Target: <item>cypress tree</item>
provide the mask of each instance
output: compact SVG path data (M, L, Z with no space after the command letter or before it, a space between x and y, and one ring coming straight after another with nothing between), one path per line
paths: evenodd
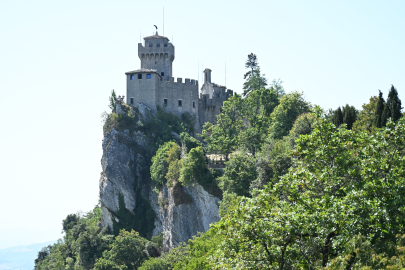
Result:
M349 106L347 103L345 107L343 107L343 123L346 123L347 125L347 129L349 129L351 130L353 125L357 118L357 111L354 106Z
M398 96L398 93L395 87L392 85L389 93L387 101L387 106L389 103L390 114L390 116L394 122L401 118L402 114L401 112L402 108L401 105L401 101Z
M339 106L337 110L334 111L334 114L332 119L332 123L337 127L339 127L343 122L343 114L341 109L340 106Z
M383 117L383 113L385 105L385 100L384 100L382 92L379 89L379 96L375 112L374 126L378 128L380 128L382 127Z

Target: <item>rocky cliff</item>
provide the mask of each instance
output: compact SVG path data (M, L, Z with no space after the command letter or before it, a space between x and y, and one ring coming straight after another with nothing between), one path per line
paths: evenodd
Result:
M112 128L105 130L103 142L103 155L101 160L102 168L99 185L100 189L100 197L103 215L102 220L102 225L107 226L112 230L121 223L132 224L147 236L162 234L164 239L164 246L166 250L176 245L180 242L185 242L198 232L204 232L209 229L209 224L220 220L218 211L219 199L209 193L197 183L184 187L178 184L170 188L166 186L158 192L152 185L149 174L150 158L149 147L153 140L154 134L147 134L139 129ZM131 120L136 121L139 126L142 121L148 121L148 116L152 113L145 107L141 106L130 113L137 115ZM126 113L117 106L117 112ZM175 140L179 135L174 134ZM124 216L125 210L128 214ZM119 209L124 207L127 209Z

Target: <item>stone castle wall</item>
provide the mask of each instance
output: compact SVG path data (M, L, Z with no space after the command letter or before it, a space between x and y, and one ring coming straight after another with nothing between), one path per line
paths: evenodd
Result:
M198 81L194 80L178 78L176 82L172 76L172 65L175 55L173 43L172 45L167 37L156 35L144 38L146 44L138 43L138 55L141 61L141 69L126 72L127 78L127 104L135 106L140 102L155 112L159 106L172 113L180 117L182 113L188 112L196 117L196 132L200 133L205 122L216 123L216 117L221 111L222 103L234 93L225 87L211 82L211 69L204 70L204 82L199 95L199 90Z
M174 60L175 56L175 52L173 44L169 42L167 38L158 36L155 38L151 38L145 39L145 47L140 42L138 45L138 56L141 61L141 69L152 69L156 70L161 77L165 80L169 80L173 76L172 69L172 64Z

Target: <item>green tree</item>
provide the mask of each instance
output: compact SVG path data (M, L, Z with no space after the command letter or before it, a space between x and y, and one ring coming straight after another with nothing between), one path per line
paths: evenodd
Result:
M243 99L239 95L235 94L223 103L222 111L217 117L217 124L212 124L208 122L203 126L202 136L208 144L208 150L216 152L220 154L224 154L226 159L227 160L230 153L237 149L239 145L238 135L243 125L243 119L241 118L243 111Z
M264 76L266 75L261 76L260 72L260 68L258 64L257 57L255 54L252 53L248 55L248 58L245 64L245 68L250 70L244 74L244 79L246 80L243 86L244 91L243 96L248 96L249 95L251 91L256 90L263 88L267 86L267 80Z
M386 119L384 119L383 113L385 105L385 100L384 100L382 92L379 89L379 95L378 100L375 111L374 125L376 128L380 128L383 126L385 126L385 123Z
M343 113L340 106L339 105L338 109L336 109L333 113L332 123L337 127L338 127L342 124L344 123L343 118Z
M118 269L137 269L142 263L145 260L149 257L148 244L149 242L145 239L139 236L139 234L133 230L130 232L123 230L121 230L118 236L116 236L110 250L103 252L103 258L98 259L94 267L95 270Z
M279 104L278 93L272 88L268 89L264 88L252 91L243 101L241 117L245 124L239 129L239 140L238 138L239 145L246 149L250 154L255 155L261 148L261 146L268 134L268 128L271 123L270 115Z
M202 147L198 147L190 150L188 154L184 156L182 160L182 164L180 172L180 176L179 180L183 185L187 186L191 184L195 181L202 184L207 176L207 171L203 148Z
M184 256L181 260L176 263L173 269L192 270L198 269L203 270L213 269L214 267L210 261L210 256L216 249L218 245L220 239L216 236L208 233L204 234L199 233L188 241L188 256Z
M180 172L182 165L181 160L177 159L178 160L174 160L169 163L168 171L165 177L166 177L167 181L167 185L168 187L172 187L174 183L178 181L180 177Z
M64 220L63 224L65 227L65 234L62 241L60 238L57 243L47 248L41 252L35 262L35 270L61 269L83 269L92 269L97 258L101 257L103 252L108 249L113 240L113 236L109 235L107 229L103 229L98 226L101 218L101 210L100 206L96 206L93 210L85 214L74 214L70 215Z
M343 107L342 115L343 113L343 124L344 122L347 126L347 129L352 129L353 123L356 121L357 117L357 111L354 106L349 106L347 103L345 107Z
M226 162L226 166L224 170L224 174L219 179L219 185L224 192L233 193L237 194L239 196L250 196L249 187L252 181L256 179L257 175L255 163L255 158L245 153L238 153L231 156L230 161Z
M291 129L294 123L298 116L302 114L310 111L311 107L310 103L304 100L302 93L297 92L293 92L285 95L280 99L280 103L273 111L270 116L271 124L269 131L270 136L276 139L280 139L284 136L288 135L289 130Z
M291 148L295 147L296 143L296 140L302 135L307 135L311 133L314 127L314 126L316 119L316 115L313 113L310 112L302 114L295 120L293 126L289 132L289 139L291 147Z
M364 131L372 132L374 125L375 113L377 105L378 100L378 96L373 96L371 97L370 98L369 103L365 103L362 105L362 109L359 113L357 119L353 125L352 130L357 131L355 132Z
M111 96L109 98L110 103L109 104L109 108L113 111L111 112L115 113L116 104L117 100L117 98L114 88L111 92Z
M151 257L143 263L139 270L168 270L172 269L188 255L189 251L189 246L184 243L179 243L179 245L173 248L168 252L167 253L163 253L160 257L155 258Z
M270 88L273 88L275 91L278 97L280 98L286 94L283 86L282 85L283 81L280 79L276 80L274 78L270 85Z
M155 186L159 188L163 187L166 183L166 177L170 161L169 159L169 153L172 153L171 159L174 159L176 157L173 155L180 155L180 147L174 142L170 141L165 143L161 146L159 148L156 152L155 156L152 157L152 164L150 168L152 182Z
M402 115L401 111L402 109L401 105L401 101L398 96L398 92L393 85L392 86L389 93L387 101L384 108L383 114L383 118L386 123L387 118L392 118L393 121L397 121ZM384 122L383 121L383 126L385 126Z
M74 214L70 214L66 217L67 218L63 220L62 225L62 230L66 233L76 225L80 219L78 215Z
M193 148L195 148L199 146L203 146L203 144L199 141L187 133L185 132L184 132L180 134L180 136L182 144L182 148L184 149L185 153L187 153Z
M382 254L389 259L400 254L397 248L397 235L403 235L405 231L405 169L403 165L405 160L405 120L401 118L395 126L393 122L387 122L387 128L371 135L365 132L353 132L344 128L339 128L325 121L318 112L318 119L312 132L299 138L294 155L294 164L288 173L281 177L279 182L272 186L268 186L251 198L242 197L234 208L228 210L227 214L209 230L221 240L211 257L211 262L215 269L257 269L261 268L276 269L312 269L325 267L339 258L346 258L346 269L350 269L356 263L365 265L369 263L359 250L351 248L349 244L357 238L363 238L365 243L370 243L372 254Z

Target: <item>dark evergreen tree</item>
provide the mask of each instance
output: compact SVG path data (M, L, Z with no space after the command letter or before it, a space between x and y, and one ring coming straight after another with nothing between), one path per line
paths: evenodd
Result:
M337 127L339 127L343 122L343 114L341 109L340 106L339 106L337 110L335 110L333 114L332 123Z
M245 68L250 70L244 74L244 79L246 80L243 86L244 91L243 95L248 96L252 91L257 90L258 90L267 86L267 78L266 80L264 73L262 76L260 73L260 68L258 63L257 56L252 53L248 55L248 58L245 64Z
M244 79L250 79L254 74L256 69L259 68L258 62L257 60L257 56L254 54L252 53L248 55L248 59L245 64L245 68L251 70L244 74Z
M401 101L398 96L398 93L394 86L392 85L389 93L385 109L383 113L386 117L385 119L391 118L393 121L397 121L402 115L401 111L402 109L401 105Z
M382 127L385 127L388 119L390 118L390 107L386 102L384 105L383 113L381 119L381 123Z
M374 126L378 128L380 128L384 125L385 127L385 122L383 119L383 115L385 104L385 100L384 100L382 92L379 89L379 96L375 112Z
M342 111L343 117L343 124L344 122L347 126L347 129L352 129L353 124L357 119L357 111L354 106L349 106L347 103L345 107L343 107L343 113Z

